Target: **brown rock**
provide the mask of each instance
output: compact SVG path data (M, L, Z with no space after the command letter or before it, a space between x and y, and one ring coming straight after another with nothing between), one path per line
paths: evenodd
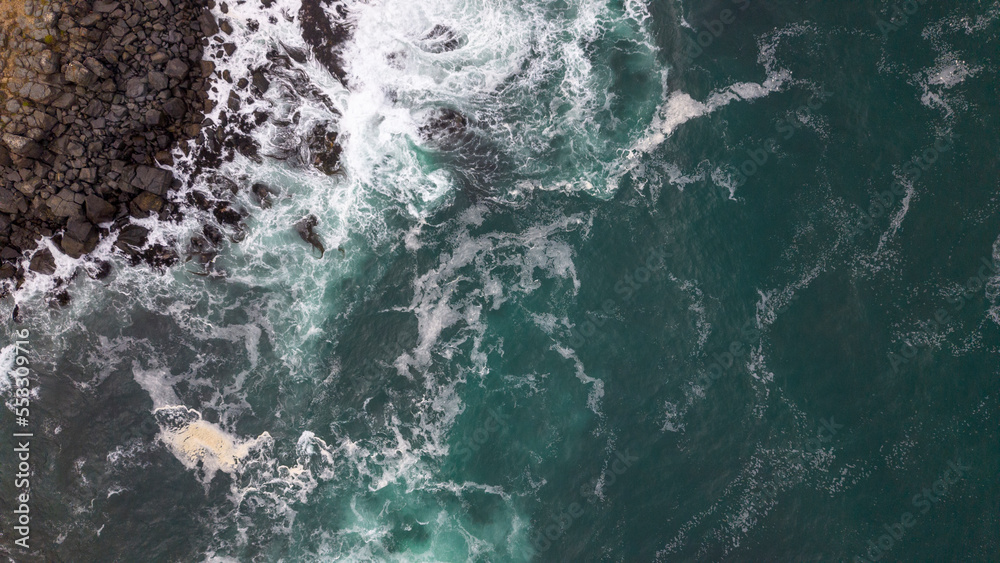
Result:
M158 213L163 207L165 201L157 195L147 191L143 191L133 199L129 206L131 214L136 217L143 218L149 216L150 213Z
M85 201L86 215L88 220L95 224L105 223L113 219L116 211L114 206L96 195L88 195Z

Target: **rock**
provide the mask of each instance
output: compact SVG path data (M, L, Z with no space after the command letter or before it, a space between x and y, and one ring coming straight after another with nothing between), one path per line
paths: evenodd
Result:
M81 169L79 175L78 180L88 183L94 183L97 178L97 172L96 168L92 167L86 167L88 168Z
M112 205L96 195L88 195L85 200L86 216L88 220L95 224L105 223L111 221L114 217L116 210L115 206Z
M423 43L422 48L427 51L433 53L442 53L456 50L464 46L468 41L465 36L446 26L439 24L433 27L423 38Z
M29 269L35 272L47 275L51 275L55 273L56 269L55 259L49 250L46 248L35 253L30 262Z
M175 120L179 120L183 118L187 111L186 103L181 98L172 98L163 103L163 109L165 113Z
M9 148L10 152L23 157L34 159L40 157L43 151L42 147L36 142L28 138L12 134L6 133L2 135L2 142Z
M140 78L132 78L126 82L126 95L130 98L138 98L145 95L146 91L146 85L144 80Z
M60 63L60 55L57 53L50 50L45 50L38 56L38 67L42 74L54 74L59 71Z
M107 69L103 64L93 57L89 57L84 60L84 65L99 78L103 80L112 77L112 72Z
M227 106L234 112L238 112L241 106L241 100L238 94L234 91L230 91L227 102Z
M60 246L63 251L68 255L74 258L78 258L84 254L90 252L96 247L98 240L98 232L91 223L81 218L74 218L69 221L63 235Z
M266 184L260 183L255 183L252 187L252 192L255 196L258 202L263 209L267 209L271 207L271 189Z
M232 56L235 52L237 48L235 44L231 42L223 43L223 48L228 56Z
M160 125L163 121L163 113L159 110L154 109L150 109L146 111L144 118L145 124L149 127L156 127Z
M52 102L51 106L60 109L66 110L73 106L76 101L76 96L71 93L64 93L53 102Z
M136 217L143 218L148 216L152 213L158 213L164 207L164 201L159 196L149 192L143 191L133 199L129 206L131 214Z
M210 37L218 33L219 29L213 15L208 9L204 9L198 18L198 22L202 32L206 37Z
M173 180L173 174L168 171L143 165L137 167L135 176L131 183L131 185L139 189L151 192L157 195L164 195L170 186Z
M457 111L449 108L443 108L435 111L430 117L425 125L420 127L419 131L422 137L428 140L446 140L460 137L467 132L468 122L464 115Z
M144 227L136 225L127 225L120 230L114 246L129 255L135 255L146 243L149 231Z
M165 90L169 87L169 79L167 75L161 72L155 71L151 71L147 77L151 91L158 92Z
M232 26L228 20L222 20L219 24L220 30L227 35L232 34L234 30Z
M257 70L252 73L252 84L259 94L265 94L269 89L270 85L269 81L261 70Z
M26 212L28 207L22 195L14 191L4 187L0 187L0 212L13 215Z
M37 103L44 104L50 102L59 95L59 93L47 85L39 83L31 83L28 98Z
M166 66L164 72L167 76L180 80L184 78L189 71L189 66L179 59L171 59Z
M58 217L68 217L83 216L83 211L82 206L74 201L75 193L68 188L64 188L58 193L47 200L46 203L53 214Z
M294 227L296 231L303 240L307 242L320 251L320 259L326 251L319 236L315 234L314 229L318 225L318 220L314 215L310 215L297 222Z
M8 149L4 146L0 146L0 167L8 167L12 166L13 162L11 159Z
M90 86L96 79L96 75L82 63L78 61L71 61L67 66L64 76L69 81L84 87Z
M107 2L99 1L93 4L93 10L98 13L111 13L118 9L120 5L118 2Z
M153 64L158 66L164 64L170 59L169 55L161 51L151 54L150 60Z

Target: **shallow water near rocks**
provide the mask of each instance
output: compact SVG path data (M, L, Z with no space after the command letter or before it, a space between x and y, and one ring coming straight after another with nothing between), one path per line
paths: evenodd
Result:
M997 78L1000 3L926 3L886 32L892 5L771 2L492 2L436 0L422 3L345 1L353 31L342 49L348 88L313 55L269 76L270 87L238 110L269 115L254 133L262 159L239 156L214 171L243 187L235 202L249 211L238 243L223 242L207 276L189 261L157 272L127 265L106 240L97 251L114 265L103 282L79 274L69 285L70 303L50 308L51 281L38 276L0 310L8 320L17 304L31 354L33 401L32 551L2 544L14 560L135 561L708 561L998 561L998 357L1000 346L1000 227ZM227 7L239 48L218 67L249 81L273 48L308 51L293 0L278 0L265 9L254 3ZM213 216L190 205L180 224L137 219L155 241L185 249ZM294 152L318 125L337 132L340 171L329 176ZM420 131L443 107L460 115L440 139ZM12 410L0 439L0 468L14 467ZM312 214L323 255L295 232L295 224ZM55 251L56 276L68 277L77 263ZM5 374L16 361L12 336L0 355ZM265 209L249 187L258 182L272 189ZM0 387L10 410L17 387L8 375ZM455 43L434 43L436 25L454 31ZM219 113L234 85L218 80ZM14 525L9 501L0 516L4 531ZM14 498L13 480L3 477L3 499ZM206 187L201 174L178 194ZM178 157L179 176L194 167Z

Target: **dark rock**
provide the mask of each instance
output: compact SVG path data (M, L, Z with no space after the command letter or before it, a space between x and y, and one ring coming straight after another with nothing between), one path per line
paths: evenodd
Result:
M86 215L89 221L95 224L105 223L113 219L116 211L115 207L97 195L88 195L85 201Z
M314 126L307 139L310 155L310 164L328 175L336 174L340 169L340 158L342 150L338 142L338 136L336 132L329 130L327 124L320 124Z
M137 253L146 243L149 231L144 227L136 225L127 225L120 230L114 246L127 254L133 255Z
M99 260L87 265L87 273L92 279L99 280L105 279L112 271L112 267L111 263L103 260Z
M64 74L65 78L69 81L84 87L87 87L94 83L97 76L82 63L78 61L72 61L68 64Z
M75 202L75 193L68 188L64 188L58 193L47 200L47 204L53 215L60 217L74 217L83 215L83 210L81 205Z
M167 64L165 68L164 73L168 76L179 80L184 78L189 73L189 66L179 59L172 59Z
M217 202L213 211L213 214L220 223L231 225L237 225L242 219L244 214L227 202Z
M443 108L433 112L426 124L419 129L421 136L428 140L445 140L449 138L456 138L464 135L467 132L468 122L464 115L457 111L449 108Z
M162 196L171 186L173 179L173 174L169 171L143 165L137 167L135 176L131 183L132 186Z
M38 68L42 74L54 74L59 71L60 59L61 58L59 54L50 50L45 50L39 55L38 62Z
M298 14L304 39L310 47L319 62L325 67L343 84L347 87L347 75L343 54L343 47L352 35L352 28L345 5L340 1L335 2L332 10L328 7L330 2L323 0L303 0Z
M11 159L8 149L4 146L0 145L0 167L8 167L12 166L13 162Z
M0 186L0 212L13 215L26 212L28 208L24 198L17 192Z
M258 94L265 94L269 89L270 83L263 72L264 71L259 70L252 72L252 83Z
M255 183L252 187L252 192L263 209L267 209L271 207L272 204L271 199L271 189L266 184L260 183Z
M52 102L51 106L56 108L65 110L70 108L76 101L76 96L71 93L64 93L53 102Z
M143 191L133 199L129 206L130 212L133 216L141 218L147 217L152 213L159 213L162 209L164 205L164 200L157 195L149 192Z
M26 137L5 133L2 136L3 143L8 147L11 153L27 158L35 159L40 157L43 151L42 147L36 142Z
M165 113L175 120L179 120L183 118L187 111L186 103L181 98L172 98L163 103L163 109Z
M232 34L234 30L232 26L228 20L223 20L219 23L219 27L222 32L228 35Z
M61 249L68 255L74 258L78 258L84 254L91 252L96 246L98 242L98 231L91 223L81 218L73 218L68 223L63 235L61 243Z
M145 95L146 91L146 84L144 80L140 78L132 78L126 82L126 95L130 98L138 98Z
M204 9L198 18L198 22L202 32L205 36L209 37L218 33L219 29L214 17L208 9Z
M169 87L169 77L164 73L156 71L152 71L147 76L148 83L152 92L159 92L165 90Z
M433 53L442 53L456 50L466 45L468 40L465 36L446 26L439 24L433 27L423 38L422 48L427 51Z
M297 222L294 227L296 231L303 240L307 242L320 251L320 257L321 259L326 251L319 236L314 232L314 228L318 225L318 220L314 215L310 215Z
M84 65L99 78L103 80L111 77L113 73L109 70L94 57L89 57L84 60Z
M163 114L160 110L154 109L150 109L145 112L144 120L145 124L149 127L156 127L160 125L163 121Z
M31 271L47 275L55 274L56 266L54 258L50 251L46 248L45 248L35 253L30 262L29 268Z

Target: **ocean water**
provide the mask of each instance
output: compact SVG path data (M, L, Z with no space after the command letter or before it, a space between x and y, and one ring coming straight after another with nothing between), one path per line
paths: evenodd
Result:
M99 252L114 268L104 282L86 276L88 264L54 253L71 302L53 306L54 279L36 278L0 306L8 336L0 353L3 430L0 434L0 554L17 561L1000 561L1000 441L998 435L1000 356L1000 2L652 1L347 0L352 36L342 48L348 88L312 56L272 70L270 89L240 109L268 116L254 133L263 159L236 158L205 174L191 174L197 163L178 154L177 174L188 179L177 200L227 177L239 188L236 202L250 213L241 232L219 224L227 236L207 276L193 260L161 271L127 265L106 240ZM296 0L278 0L265 9L255 2L227 6L240 48L219 67L245 79L277 48L306 49ZM30 431L30 548L17 545L16 437ZM213 215L188 206L180 223L139 222L182 255ZM303 139L318 126L338 132L341 172L328 176L310 165ZM16 426L18 344L29 357L30 424ZM461 134L428 136L425 128L444 107L465 117ZM292 226L309 213L317 217L322 254L300 239ZM425 37L438 24L455 32L457 49L441 51ZM273 204L264 210L248 190L258 181L273 188ZM232 84L219 79L213 94L223 112Z

